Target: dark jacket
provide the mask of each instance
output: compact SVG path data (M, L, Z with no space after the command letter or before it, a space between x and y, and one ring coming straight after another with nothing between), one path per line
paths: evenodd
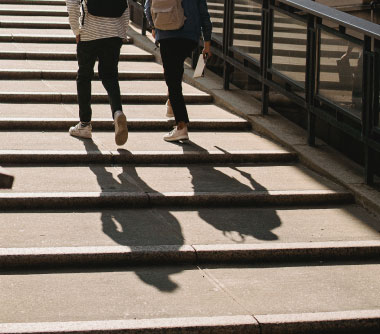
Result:
M211 41L212 26L206 0L182 0L182 5L184 9L184 14L186 18L184 26L177 30L164 31L159 29L155 29L156 35L156 41L159 41L163 39L174 38L186 38L198 42L202 33L204 41ZM153 27L152 17L150 12L151 0L146 0L144 11L150 25Z

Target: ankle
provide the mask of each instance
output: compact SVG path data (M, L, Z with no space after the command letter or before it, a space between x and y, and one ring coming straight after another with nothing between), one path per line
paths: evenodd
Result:
M185 129L183 128L187 128L187 124L184 122L179 122L177 125L177 129L180 130Z

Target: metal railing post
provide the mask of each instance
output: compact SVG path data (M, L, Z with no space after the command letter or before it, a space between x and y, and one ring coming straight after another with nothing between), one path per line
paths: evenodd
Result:
M225 0L223 27L223 43L222 48L223 52L223 56L226 57L229 55L229 49L232 44L233 26L233 16L234 0ZM223 86L225 90L229 89L231 69L231 65L224 59L223 77L224 81Z
M270 66L271 60L271 56L273 45L273 19L272 14L270 8L270 0L264 0L262 4L262 16L261 39L260 69L262 78L262 108L261 110L263 115L268 114L269 102L269 86L264 81L268 79L272 79L270 73L268 73L268 69Z
M374 180L374 152L369 145L369 140L373 125L372 122L374 119L373 115L374 101L374 92L375 68L374 55L372 52L372 39L366 35L364 39L363 60L363 65L362 112L362 133L364 146L365 170L365 182L368 184L373 184Z
M307 126L308 136L307 141L310 146L315 146L315 122L316 118L313 112L314 106L314 101L316 85L316 72L318 52L319 49L317 43L318 40L317 35L317 18L310 14L309 14L308 18L307 37L307 46L306 67L305 98L307 105Z
M146 36L147 26L147 20L144 13L144 9L146 0L142 0L142 10L143 8L142 13L142 35Z

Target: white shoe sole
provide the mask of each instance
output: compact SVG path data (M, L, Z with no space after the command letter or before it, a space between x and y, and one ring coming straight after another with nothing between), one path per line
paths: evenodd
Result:
M120 114L115 120L115 141L118 146L124 145L127 141L128 137L128 131L126 117L124 114Z
M189 137L187 136L182 136L178 137L170 138L172 137L165 138L164 136L164 140L168 142L181 141L185 141L189 140Z
M92 135L91 133L89 134L83 134L85 133L70 131L69 129L69 134L74 137L77 137L87 139L92 139Z

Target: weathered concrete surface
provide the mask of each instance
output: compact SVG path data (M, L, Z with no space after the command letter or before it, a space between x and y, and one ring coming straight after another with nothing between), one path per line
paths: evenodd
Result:
M166 132L144 132L131 132L127 143L124 147L120 147L120 153L123 153L123 149L130 152L155 152L165 151L174 153L179 152L183 153L192 152L206 153L211 151L228 152L271 151L269 150L287 152L282 147L262 137L249 132L223 132L218 131L212 132L189 132L191 142L185 143L181 145L174 145L163 140L163 137ZM115 144L113 132L97 132L94 128L93 135L93 140L80 140L74 137L69 136L68 132L45 132L40 131L30 132L26 131L0 132L1 154L6 154L5 150L13 150L60 151L112 151L116 151L118 147ZM23 137L23 141L19 140ZM168 130L171 128L167 126Z
M10 275L4 273L0 278L3 300L0 315L0 322L19 322L22 314L22 322L71 321L137 319L149 318L233 315L322 312L377 309L379 305L379 264L353 264L346 265L340 264L306 266L301 265L276 267L258 266L249 268L245 267L205 268L198 269L194 267L143 267L112 271L61 272L57 273L41 272L31 272L27 275L15 272ZM350 294L346 293L342 286L350 289Z
M65 71L69 70L76 71L78 68L78 63L75 61L62 61L56 60L52 61L42 60L24 60L0 59L0 71L12 69L21 72L24 70L37 70L44 71L42 70L57 71ZM151 71L163 73L162 66L154 62L128 61L121 61L119 64L119 71L132 71L147 72ZM95 71L97 68L95 66Z
M308 190L312 191L323 190L342 190L342 188L299 165L274 166L270 165L255 166L237 165L217 167L218 166L198 165L161 167L161 166L150 167L138 166L110 167L99 165L89 166L44 166L8 167L9 172L16 176L13 192L37 193L42 192L104 192L125 191L132 192L139 191L155 193L176 192L191 192L249 193L255 191L264 192L271 191L287 191ZM169 177L162 178L162 174ZM45 179L43 184L41 178Z
M232 332L236 334L259 334L260 330L257 322L252 316L244 315L239 315L235 316L196 317L144 319L136 320L118 320L78 322L51 323L0 324L0 334L13 334L50 333L67 333L71 332L86 333L99 333L110 334L108 333L131 334L141 333L148 334L155 334L159 333L174 334L185 331L189 334L228 334Z
M379 275L380 266L376 263L372 264L355 263L349 264L332 263L324 265L299 264L286 266L270 267L265 265L249 268L245 267L217 268L209 267L205 268L206 275L226 291L246 309L254 314L326 312L373 309L380 309L380 303L379 280L375 278Z
M237 245L265 243L285 243L380 240L380 223L358 206L343 206L339 208L296 208L292 209L256 208L213 208L183 209L175 208L118 210L76 211L39 212L35 211L19 212L3 212L0 217L0 244L2 248L106 246L181 245L211 245L226 244Z
M2 118L18 118L27 120L31 118L49 119L54 118L62 118L79 119L78 110L78 106L69 104L29 104L25 108L25 104L15 103L10 104L6 103L0 103L0 122ZM123 106L124 112L128 119L153 119L168 120L165 115L166 111L165 103L160 104L127 104ZM243 119L213 104L199 104L191 105L187 105L187 107L190 119L224 119L241 120ZM102 119L106 119L111 120L111 108L107 105L94 104L92 107L93 113L93 120Z
M180 267L140 267L123 270L49 273L45 272L30 272L27 276L15 272L11 275L4 274L0 276L0 284L2 288L2 302L0 308L0 323L16 322L77 321L136 319L178 317L248 315L249 313L209 279L204 275L203 271L192 266Z
M1 44L3 49L0 51L5 53L10 51L17 52L15 51L26 53L34 52L35 53L48 52L59 53L64 52L74 54L76 54L76 47L75 43L21 43L5 42ZM126 54L135 54L148 55L149 53L134 45L124 44L121 48L121 55ZM25 19L25 17L21 17L21 19Z
M68 81L47 80L39 81L24 80L22 81L7 80L7 85L2 85L1 92L20 92L24 93L43 92L50 93L48 92L61 93L76 93L76 83L74 80ZM148 86L145 81L134 80L136 81L120 81L120 88L123 93L141 93L145 94L158 93L167 94L167 88L164 81L150 81ZM197 89L187 84L183 84L183 90L184 94L208 95ZM105 93L105 90L101 82L94 81L92 85L92 91L94 94L99 93Z

